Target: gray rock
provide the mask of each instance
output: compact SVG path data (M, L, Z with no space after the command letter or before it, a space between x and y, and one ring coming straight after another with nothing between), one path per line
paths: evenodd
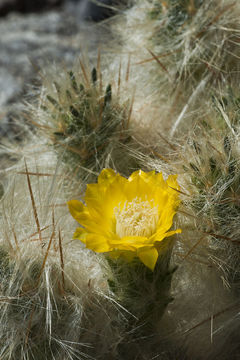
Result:
M98 21L102 20L114 14L114 12L112 8L111 10L111 5L112 5L117 1L111 0L101 0L97 2L99 3L95 3L90 0L80 0L82 1L76 0L72 0L66 5L70 7L71 7L71 2L73 3L72 8L73 8L75 12L77 12L79 17L83 19L89 20Z
M87 44L89 52L97 51L98 44L101 40L101 34L98 29L93 28L89 29L90 24L87 25L79 21L78 17L71 15L69 12L63 11L54 11L38 14L31 14L25 15L17 14L13 14L1 19L0 25L0 129L0 142L7 133L11 139L16 137L16 128L12 124L12 109L19 109L19 105L24 101L26 95L33 84L35 85L39 68L43 69L53 63L58 64L63 64L70 69L74 63L80 56L80 47ZM13 135L10 134L13 127ZM9 126L6 124L9 120Z
M6 72L6 68L2 67L0 67L0 107L7 103L8 102L13 98L19 94L20 94L21 90L21 86L19 83L18 79L16 78L7 71Z

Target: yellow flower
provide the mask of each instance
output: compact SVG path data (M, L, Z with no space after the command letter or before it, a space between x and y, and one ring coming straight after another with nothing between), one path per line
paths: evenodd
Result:
M97 184L88 184L85 196L85 205L81 202L77 200L72 200L68 202L69 209L71 214L79 223L81 227L77 228L74 234L74 238L80 240L87 245L86 247L96 252L106 253L115 258L122 256L130 260L136 256L148 267L153 271L161 248L161 242L163 239L181 231L180 229L168 231L172 225L174 215L179 204L179 188L176 175L170 175L165 182L161 173L136 171L127 179L117 174L111 169L104 169L99 176Z

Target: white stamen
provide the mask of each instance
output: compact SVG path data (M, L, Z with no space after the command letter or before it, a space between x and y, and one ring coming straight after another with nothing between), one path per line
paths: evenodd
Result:
M153 202L146 201L142 201L142 199L137 197L130 202L126 201L121 210L120 206L114 209L114 212L116 220L116 231L117 235L121 237L128 236L144 236L149 237L155 232L159 216L158 215L158 207L154 206Z

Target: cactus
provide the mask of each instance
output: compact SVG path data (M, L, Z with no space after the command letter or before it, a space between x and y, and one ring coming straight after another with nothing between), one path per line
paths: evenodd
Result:
M80 61L82 74L80 76L77 71L67 71L67 78L65 72L61 78L54 80L52 85L46 88L45 95L40 98L40 110L38 111L39 121L38 125L42 130L43 135L48 138L49 143L53 145L61 160L65 162L70 168L72 173L76 173L82 178L94 179L99 172L108 164L123 173L129 173L129 169L137 169L138 165L128 149L132 149L137 148L137 144L133 138L130 124L130 120L132 108L132 102L131 98L121 101L120 96L116 93L120 90L114 90L110 82L104 88L101 71L93 68L89 76L86 67Z
M240 210L239 119L240 113L239 88L239 3L228 0L135 0L113 20L111 27L115 38L106 47L105 70L100 72L100 54L97 66L90 71L81 61L72 70L60 68L44 76L41 90L36 102L28 107L34 129L30 129L29 144L21 148L15 145L1 146L1 153L19 153L22 160L6 169L6 177L0 190L0 319L0 358L4 360L13 359L116 359L123 360L159 358L166 360L180 359L219 360L235 359L239 358L239 232ZM139 261L141 254L130 242L140 240L129 236L127 244L139 257L128 263L120 257L116 259L91 252L90 239L94 250L101 235L104 241L99 251L115 251L120 236L123 241L118 250L126 249L126 239L117 232L116 214L120 213L120 196L128 193L124 185L120 191L112 185L114 170L109 170L109 199L115 196L117 202L110 210L106 202L106 178L100 178L102 193L92 193L97 177L104 167L113 168L126 179L134 170L156 171L165 177L170 174L178 174L179 189L174 189L181 199L176 222L182 230L165 254L159 257L154 272ZM72 208L80 225L73 240L75 223L68 212L66 204L71 199L78 199L79 210ZM127 69L125 83L120 72L125 64ZM101 222L106 211L108 223ZM136 181L136 189L142 184ZM126 213L130 209L123 204ZM84 198L86 187L88 196Z
M0 332L0 347L1 359L5 360L10 359L80 359L84 358L91 359L99 352L99 358L114 357L116 344L121 337L121 310L112 301L106 280L104 280L99 260L71 241L71 231L67 229L71 223L65 206L66 175L54 177L55 166L53 161L46 163L46 153L36 157L34 162L19 163L12 174L12 180L1 202L2 215L1 219L0 266L1 285L0 290L0 315L1 319ZM48 151L48 160L54 155ZM102 329L102 323L105 323L105 330Z
M184 163L183 170L190 176L191 186L195 194L191 202L191 206L198 218L197 225L205 235L209 235L211 239L211 243L212 251L219 260L218 265L222 267L224 277L227 283L232 287L239 282L239 251L238 246L239 240L239 231L236 225L239 221L240 217L239 195L239 186L240 182L239 173L239 154L238 150L239 118L238 120L239 106L238 99L230 89L227 96L221 100L216 97L213 98L211 119L207 118L203 125L198 128L195 135L191 136L189 142L188 149L185 148L188 158Z

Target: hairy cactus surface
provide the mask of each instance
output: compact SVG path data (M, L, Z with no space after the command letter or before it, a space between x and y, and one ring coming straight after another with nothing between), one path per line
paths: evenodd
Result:
M229 0L133 0L111 20L104 24L113 34L102 50L91 61L98 63L95 67L80 59L72 69L58 67L51 71L43 69L42 85L31 103L27 105L25 115L30 124L28 137L21 148L18 144L1 144L0 153L21 159L5 168L1 182L0 207L0 358L4 360L64 359L171 360L238 360L240 355L239 339L240 231L240 125L239 74L240 4Z

